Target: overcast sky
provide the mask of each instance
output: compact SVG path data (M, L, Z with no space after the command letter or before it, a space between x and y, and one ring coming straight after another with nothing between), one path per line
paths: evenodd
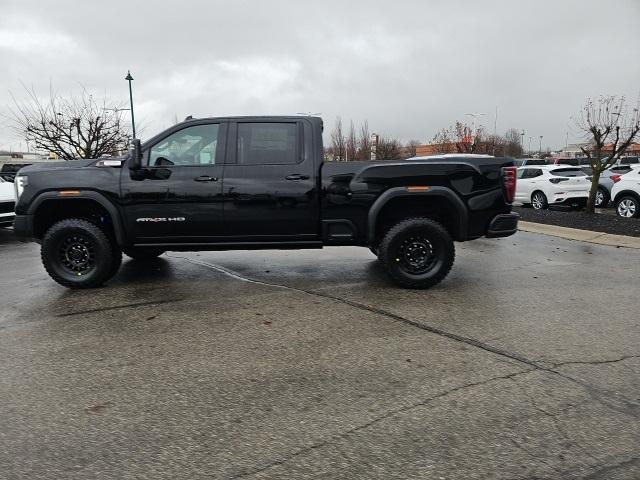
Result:
M359 122L367 118L371 130L408 140L430 141L437 130L465 117L466 112L484 112L482 123L492 132L498 106L497 131L502 134L509 127L525 130L525 148L531 135L536 149L539 135L544 135L543 146L563 147L567 131L570 143L579 139L568 118L577 112L587 97L603 94L624 94L635 102L640 91L640 0L439 1L415 0L376 1L212 0L170 2L125 0L93 1L0 0L0 105L4 113L11 102L10 91L18 98L24 97L21 81L46 95L50 81L60 93L78 94L82 86L99 95L106 93L114 102L129 102L125 73L131 68L137 121L145 125L144 139L172 124L174 117L270 114L321 113L329 129L338 115ZM0 131L0 148L19 149L19 140L3 127Z

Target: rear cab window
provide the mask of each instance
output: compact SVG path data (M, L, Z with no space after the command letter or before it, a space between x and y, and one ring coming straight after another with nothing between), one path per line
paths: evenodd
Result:
M237 165L278 165L297 164L301 158L300 151L300 138L298 124L294 122L289 123L267 122L243 123L237 124Z

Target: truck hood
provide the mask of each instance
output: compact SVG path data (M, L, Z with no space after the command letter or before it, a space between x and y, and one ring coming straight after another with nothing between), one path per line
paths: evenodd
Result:
M19 170L19 174L26 174L47 171L64 168L77 168L92 167L100 160L115 160L122 161L126 159L126 157L106 157L95 159L83 159L63 161L39 162L23 168Z

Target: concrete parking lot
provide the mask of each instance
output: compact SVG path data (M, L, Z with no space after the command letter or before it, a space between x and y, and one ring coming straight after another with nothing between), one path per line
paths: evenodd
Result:
M8 479L160 478L281 479L324 478L367 479L640 479L640 250L586 244L522 232L511 238L458 244L455 268L442 284L426 292L394 289L368 250L355 248L296 251L169 253L148 264L125 261L119 274L103 289L70 292L49 279L40 264L38 245L16 243L10 231L0 230L2 305L0 313L0 477Z

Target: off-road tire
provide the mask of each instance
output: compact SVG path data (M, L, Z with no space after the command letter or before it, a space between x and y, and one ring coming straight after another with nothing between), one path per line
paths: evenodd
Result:
M42 240L41 251L41 260L46 270L53 280L66 287L74 289L93 288L98 287L114 275L118 267L121 254L117 246L100 227L84 219L70 218L55 223L46 231ZM76 264L74 255L79 256Z
M141 261L145 261L150 260L156 258L166 252L160 248L144 247L127 247L123 249L123 253L129 257L135 260Z
M378 250L378 256L380 261L393 281L398 285L404 288L417 289L425 289L436 285L446 277L452 267L455 257L455 247L450 234L441 224L428 218L416 217L403 220L391 227L383 237ZM423 266L417 267L411 263L414 258L412 252L417 252L416 257L424 259L424 264L413 262Z

